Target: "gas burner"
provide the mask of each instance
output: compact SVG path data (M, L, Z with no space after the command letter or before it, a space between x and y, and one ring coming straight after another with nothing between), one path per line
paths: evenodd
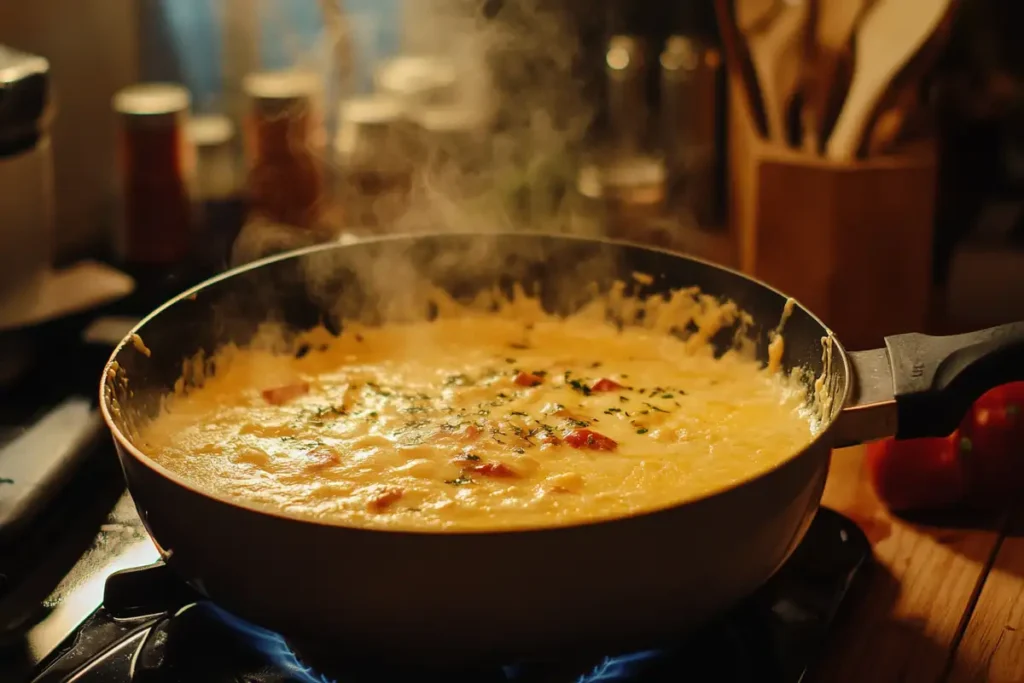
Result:
M107 577L103 605L41 665L35 683L129 683L176 683L238 681L253 683L312 683L444 680L456 683L603 683L664 682L690 678L728 683L797 683L819 652L829 628L871 548L854 523L828 509L820 511L803 543L770 583L736 609L698 631L678 638L674 646L623 653L574 656L563 661L523 662L469 669L456 662L445 672L345 656L340 648L323 657L318 649L296 646L280 635L239 618L182 585L162 563L118 572Z

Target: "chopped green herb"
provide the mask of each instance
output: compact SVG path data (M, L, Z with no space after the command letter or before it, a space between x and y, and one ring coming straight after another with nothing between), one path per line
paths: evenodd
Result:
M375 419L378 417L378 413L376 411L372 411L367 414L368 417Z
M521 448L518 447L513 449L515 453L520 454L524 454L525 452L526 451L522 448Z
M455 385L458 386L462 386L468 383L468 377L465 375L460 373L460 374L449 375L445 380L444 385L449 386Z
M674 397L672 394L668 393L664 394L662 396L663 399L673 399Z
M481 460L480 456L473 454L466 454L463 459L470 461L479 461Z
M528 417L528 414L524 412L518 411L511 411L508 416L515 416Z
M531 373L539 377L546 377L547 373L547 371L543 370L536 370Z
M4 477L0 477L0 484L14 484L15 480L11 478Z
M668 413L669 411L660 408L654 405L645 402L644 405L649 407L652 410L663 413Z
M456 486L471 484L474 482L471 478L461 474L458 478L447 480L446 479L444 483Z
M571 426L576 427L584 428L589 426L590 424L589 422L572 418L567 418L566 422L567 421Z
M514 342L509 344L510 348L518 350L524 350L530 347L524 343Z
M642 435L642 434L646 434L649 430L646 428L640 428L636 430L636 433Z
M623 403L628 402L629 400L626 396L620 395L619 397L619 401Z
M591 394L591 388L579 379L568 380L569 385L575 390L581 392L583 395L588 396Z
M514 364L516 361L516 359L512 358L507 358L506 357L505 362L509 364Z
M610 415L615 413L622 412L620 408L613 407L605 410L605 414L609 414Z

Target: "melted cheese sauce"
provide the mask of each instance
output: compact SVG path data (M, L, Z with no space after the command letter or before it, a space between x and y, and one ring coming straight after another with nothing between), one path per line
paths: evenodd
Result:
M526 323L497 316L472 316L356 330L352 328L298 358L250 349L233 352L202 386L170 397L163 412L137 435L136 444L154 460L206 490L301 517L379 528L450 530L548 526L624 515L681 502L739 483L786 460L814 437L815 425L804 405L805 388L733 352L715 360L705 346L697 350L672 335L640 328L620 330L591 320L551 319Z

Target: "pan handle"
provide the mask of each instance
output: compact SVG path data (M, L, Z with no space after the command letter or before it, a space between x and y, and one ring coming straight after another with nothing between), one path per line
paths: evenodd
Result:
M1024 322L1017 322L974 332L948 336L933 336L915 333L886 337L884 349L850 353L856 388L852 398L837 420L835 445L841 446L864 442L888 436L904 439L949 435L954 431L974 401L988 390L1000 385L1024 379Z

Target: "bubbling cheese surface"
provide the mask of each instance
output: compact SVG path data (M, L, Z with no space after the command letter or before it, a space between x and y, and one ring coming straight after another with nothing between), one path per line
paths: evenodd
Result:
M549 318L529 322L495 315L442 318L434 321L347 329L339 338L326 336L301 358L254 349L235 350L201 386L168 398L165 409L134 438L137 445L154 460L204 490L289 515L352 526L441 531L531 528L610 518L667 506L723 489L781 464L812 440L816 429L801 385L734 352L717 359L665 332L599 323L593 320Z

